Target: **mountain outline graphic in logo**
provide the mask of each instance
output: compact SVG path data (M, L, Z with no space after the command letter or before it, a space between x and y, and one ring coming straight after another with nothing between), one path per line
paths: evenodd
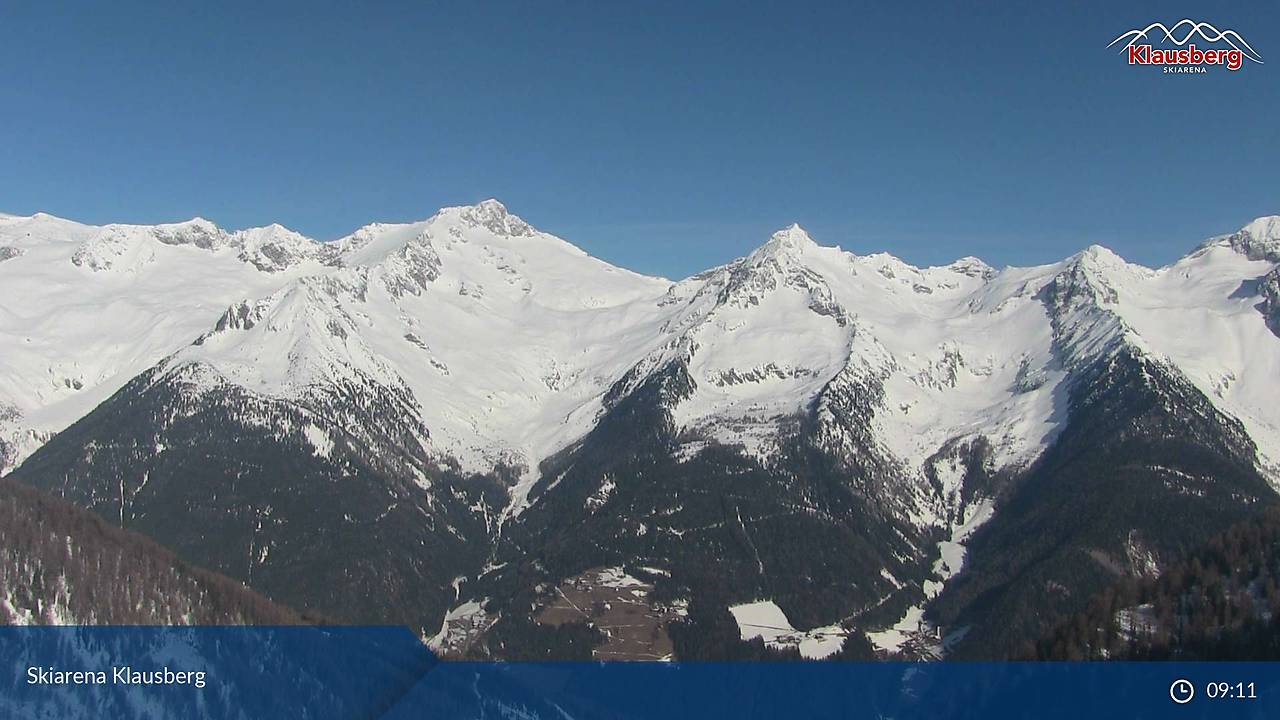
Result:
M1245 59L1257 64L1264 64L1262 56L1234 29L1221 30L1207 22L1184 19L1170 27L1156 21L1143 28L1135 28L1123 33L1108 44L1109 48L1123 42L1120 52L1127 53L1129 65L1150 65L1163 66L1166 73L1204 73L1207 65L1225 65L1230 72L1242 69ZM1211 47L1197 47L1192 41L1198 37ZM1177 48L1153 47L1169 42Z

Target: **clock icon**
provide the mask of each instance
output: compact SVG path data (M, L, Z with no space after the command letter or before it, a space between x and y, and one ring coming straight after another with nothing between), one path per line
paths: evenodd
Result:
M1193 699L1195 692L1193 684L1188 679L1177 679L1170 685L1169 694L1173 702L1177 704L1185 704L1189 702Z

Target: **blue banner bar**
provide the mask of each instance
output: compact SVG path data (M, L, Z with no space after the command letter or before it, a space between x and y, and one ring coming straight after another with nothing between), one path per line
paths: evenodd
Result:
M513 663L439 662L409 631L399 628L301 627L0 627L0 718L556 718L1022 718L1280 718L1280 663Z

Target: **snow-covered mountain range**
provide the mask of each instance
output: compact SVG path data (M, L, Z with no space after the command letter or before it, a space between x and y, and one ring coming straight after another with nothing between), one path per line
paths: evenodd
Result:
M279 226L228 232L202 219L160 226L88 226L45 215L0 218L0 472L47 487L298 607L333 611L292 576L280 554L307 568L324 561L324 548L302 541L302 525L334 521L356 547L377 536L389 567L415 566L423 607L366 614L409 621L446 643L451 624L482 634L515 611L501 592L538 606L557 583L593 567L641 562L658 572L657 593L698 597L706 567L682 567L704 526L729 533L704 547L708 558L740 552L759 578L726 585L725 605L777 600L796 627L856 627L890 650L931 629L928 607L977 556L965 557L969 537L996 536L1006 507L1050 469L1052 451L1072 443L1072 427L1103 424L1082 414L1095 397L1128 398L1136 419L1154 402L1190 424L1166 435L1221 446L1247 477L1221 491L1241 506L1271 499L1280 463L1280 218L1260 218L1160 269L1142 268L1097 245L1050 266L994 269L976 258L920 269L887 254L861 256L817 244L797 225L781 230L746 257L679 281L643 276L606 264L489 202L446 209L419 223L369 225L336 242L318 243ZM752 527L786 514L840 535L821 568L788 569L785 551L762 548ZM1131 536L1090 539L1104 566L1127 553L1158 562L1176 543L1146 539L1126 520ZM175 508L242 515L243 530L218 540L158 516ZM1206 473L1144 456L1141 463L1170 493L1201 498L1214 493L1190 486ZM266 461L229 460L238 439L253 439ZM332 518L307 505L312 494L349 507ZM195 494L182 477L198 464L209 472ZM1227 504L1209 514L1215 527L1237 515ZM949 628L977 612L957 600ZM360 492L328 486L358 476ZM719 497L705 507L681 493Z

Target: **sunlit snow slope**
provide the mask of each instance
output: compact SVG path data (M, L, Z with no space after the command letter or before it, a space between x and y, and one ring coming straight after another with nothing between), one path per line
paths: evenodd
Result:
M0 380L0 472L17 464L47 439L95 407L134 376L209 329L230 303L240 298L268 293L302 275L322 271L321 259L327 248L277 226L228 233L201 219L170 225L146 226L116 225L88 226L42 214L26 217L0 216Z
M1280 397L1273 379L1280 368L1280 341L1267 324L1278 327L1277 219L1260 219L1158 271L1132 265L1096 246L1052 266L995 270L970 257L944 267L916 268L886 254L862 256L815 244L798 226L782 230L745 258L676 283L620 270L528 225L493 200L475 206L444 209L421 223L369 225L334 243L316 243L278 226L229 233L202 219L164 226L87 226L45 215L0 218L0 468L13 467L54 433L86 413L132 377L164 359L170 369L195 362L258 394L285 397L357 368L380 382L406 385L418 400L431 454L473 473L508 465L524 479L512 492L517 510L541 460L591 430L610 387L634 385L673 359L685 363L696 387L671 409L673 422L767 458L779 423L813 403L837 376L875 384L883 393L872 420L876 442L913 475L949 440L980 435L992 443L994 465L1025 465L1051 440L1057 423L1054 394L1075 362L1122 338L1173 362L1226 413L1243 421L1270 467L1280 453ZM1088 300L1055 321L1042 293L1054 281L1087 289ZM1055 350L1055 324L1077 334Z

